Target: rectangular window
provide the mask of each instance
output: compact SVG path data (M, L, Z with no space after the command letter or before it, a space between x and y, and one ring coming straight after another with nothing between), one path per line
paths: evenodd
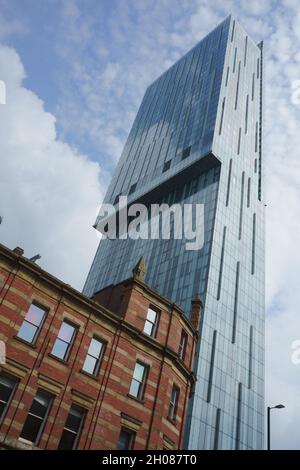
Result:
M235 343L236 337L236 332L237 314L238 302L239 282L239 276L240 266L240 262L237 262L236 271L235 293L234 304L233 320L232 337L232 343Z
M260 66L259 62L259 58L257 58L257 78L259 78L259 66Z
M132 396L141 400L143 399L148 371L148 366L145 365L139 362L136 362L134 371L131 383L129 394Z
M225 98L224 96L222 103L221 117L220 122L219 131L219 135L221 134L222 130L223 119L224 115L225 103Z
M18 379L10 375L3 372L1 372L0 377L0 424L3 421L5 414L12 399L13 395L18 383Z
M182 153L182 160L183 160L188 157L189 157L189 156L191 152L191 146L188 146L190 147L185 148Z
M180 342L179 347L179 352L178 352L180 359L184 360L186 351L187 341L188 337L187 333L183 330L182 330Z
M37 445L43 430L49 411L52 402L54 398L51 394L39 389L33 401L27 417L22 430L20 437Z
M70 408L69 412L58 447L58 450L71 450L76 449L80 435L83 425L84 419L87 411L77 405L72 404Z
M40 307L36 304L32 303L29 308L17 336L22 339L30 343L34 343L37 338L47 312L47 310Z
M254 172L257 173L257 157L254 161Z
M87 372L93 375L97 375L99 371L100 364L104 348L104 343L96 338L92 338L90 344L86 358L83 367L83 371Z
M239 230L239 240L240 240L242 235L243 219L243 214L244 196L244 188L245 172L242 173L241 188L241 194L240 211Z
M132 450L134 446L134 443L136 434L135 432L125 428L121 428L121 429L117 446L118 451L119 450Z
M176 419L178 404L179 399L179 395L180 391L178 387L174 384L172 389L169 406L168 417L171 421L175 421Z
M135 192L137 184L138 183L134 183L130 188L129 193L129 195Z
M238 71L237 82L236 88L235 105L235 110L237 109L238 103L239 87L240 78L240 74L241 62L239 61Z
M170 168L171 164L171 160L168 160L168 161L164 163L163 170L163 172L165 172Z
M248 130L248 116L249 100L249 95L247 95L246 101L245 118L245 134L247 134Z
M251 179L249 176L248 181L247 196L247 206L249 209L250 205L251 189Z
M237 153L238 155L240 154L241 138L241 128L239 128L238 141Z
M227 67L226 78L225 82L225 86L226 88L228 84L229 72L229 66Z
M64 320L59 331L58 336L54 344L51 354L63 360L67 360L70 350L75 338L77 328Z
M254 212L253 216L253 220L252 237L252 254L251 271L252 276L255 272L255 247L256 229L256 215Z
M209 404L211 399L211 395L213 376L214 368L215 354L216 344L217 332L218 331L214 330L212 344L211 357L210 364L209 377L208 384L207 397L207 401Z
M245 40L245 44L244 57L244 66L246 66L247 54L248 41L248 37L246 36Z
M145 322L143 332L151 336L155 337L157 329L159 317L159 313L153 309L154 308L149 307L147 312L147 316Z
M255 86L255 75L253 72L252 77L252 101L254 100Z

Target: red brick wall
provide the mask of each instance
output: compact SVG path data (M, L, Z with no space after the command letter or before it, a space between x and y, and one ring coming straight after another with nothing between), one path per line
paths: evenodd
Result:
M102 298L112 311L107 310L50 276L39 268L1 246L0 253L0 278L3 282L0 286L0 339L5 342L7 350L7 363L0 368L19 378L19 384L0 428L0 439L14 446L21 444L18 440L30 406L38 388L54 393L55 398L39 443L40 448L57 449L70 404L75 403L86 409L87 414L78 445L79 449L116 449L121 426L130 427L136 432L134 449L162 449L168 443L173 442L174 449L180 448L187 401L193 377L191 371L196 342L196 335L177 307L167 302L138 281L127 282L104 292ZM48 308L48 313L34 346L20 341L16 336L30 305L33 300ZM66 317L79 327L75 341L66 364L54 358L50 354L62 322ZM105 341L106 345L98 377L92 377L81 371L92 336L96 335ZM143 401L134 400L128 394L136 359L150 366ZM160 310L160 318L156 338L150 338L142 332L150 303ZM180 395L176 423L172 423L167 419L169 403L173 382L180 388ZM184 364L178 358L178 350L182 327L188 334L188 341Z

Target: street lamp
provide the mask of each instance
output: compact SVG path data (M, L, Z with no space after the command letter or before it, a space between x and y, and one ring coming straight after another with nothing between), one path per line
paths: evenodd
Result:
M268 406L267 409L267 450L270 450L270 411L273 409L282 409L286 407L282 404L278 404L278 405L271 407Z

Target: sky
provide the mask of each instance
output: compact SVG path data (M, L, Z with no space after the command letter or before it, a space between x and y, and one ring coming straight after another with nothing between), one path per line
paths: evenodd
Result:
M97 233L92 227L102 199L125 142L146 87L228 15L232 13L256 42L265 40L266 68L265 157L267 233L266 242L266 405L286 404L285 410L272 410L272 447L279 449L300 449L300 363L291 356L300 343L300 97L296 87L300 85L300 19L299 0L239 0L70 0L0 0L0 79L6 83L6 105L0 104L0 215L3 219L0 229L0 242L12 248L18 245L24 248L26 256L41 255L40 266L77 288L81 290L99 241Z

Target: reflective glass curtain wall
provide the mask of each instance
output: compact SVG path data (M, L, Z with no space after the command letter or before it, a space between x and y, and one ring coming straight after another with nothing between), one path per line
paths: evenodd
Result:
M197 368L198 379L191 402L185 438L186 446L192 449L258 449L263 447L264 333L264 221L262 136L263 92L263 73L262 44L257 46L233 18L229 17L153 83L147 89L104 201L117 205L119 195L128 195L128 202L204 203L205 228L204 245L200 251L187 251L185 247L186 240L101 240L83 292L89 295L110 284L118 282L131 276L133 268L141 255L145 258L147 268L146 282L181 306L188 316L190 312L190 301L199 291L204 304Z

